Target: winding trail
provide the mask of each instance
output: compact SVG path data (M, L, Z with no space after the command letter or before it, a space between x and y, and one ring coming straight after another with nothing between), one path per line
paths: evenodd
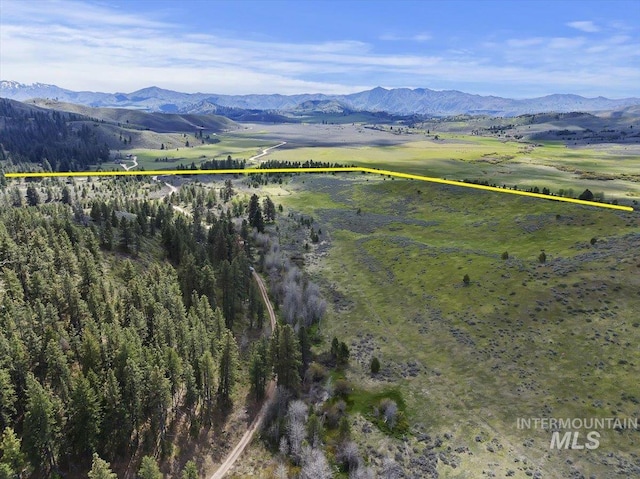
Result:
M262 149L262 153L259 154L250 158L249 158L248 162L251 161L256 160L261 157L267 155L270 151L271 150L282 146L286 144L288 142L284 141L274 146Z
M128 171L138 166L137 160L137 156L132 156L132 161L133 161L132 165L128 166L123 163L120 163L123 168L127 171Z
M248 428L239 441L233 448L215 472L207 479L222 479L231 469L250 443L259 429L265 417L267 411L275 396L277 381L274 377L267 385L262 405L258 413L251 423ZM275 329L277 320L273 306L268 296L268 292L263 280L257 272L253 271L252 275L258 286L269 316L272 333ZM250 161L257 159L267 154L271 150L287 143L282 141L280 144L267 148L263 149L261 153L251 158ZM163 182L170 190L166 196L170 195L177 192L177 187L167 182ZM179 211L188 216L192 216L190 212L176 205L171 205L173 209ZM156 181L161 181L157 176L151 177ZM132 166L128 168L123 165L126 170L135 167Z
M192 216L191 212L188 211L180 206L171 204L171 207L187 216ZM170 188L170 192L166 195L169 196L174 193L177 193L177 187L167 182L163 183ZM208 225L204 225L208 228L210 226Z
M209 479L222 479L230 470L236 461L242 454L251 441L263 422L267 410L275 397L276 385L276 380L272 379L268 384L265 393L264 402L260 410L240 440L227 456L214 474L209 477ZM276 318L274 310L267 293L267 290L261 277L253 270L253 276L257 283L268 310L272 331L276 328Z

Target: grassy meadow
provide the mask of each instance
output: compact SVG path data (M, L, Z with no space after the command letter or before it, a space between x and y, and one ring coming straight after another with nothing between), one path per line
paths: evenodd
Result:
M352 357L346 375L355 388L348 403L356 418L352 427L371 459L385 449L406 470L425 478L419 463L435 460L441 478L513 477L631 477L639 468L640 432L602 430L597 450L550 450L551 431L517 429L517 418L640 417L640 385L637 378L640 361L640 215L428 183L356 174L296 176L280 185L268 185L259 190L284 206L284 216L291 212L313 216L321 241L305 254L307 272L320 285L330 307L319 332L327 345L334 336L348 343ZM288 144L257 160L318 161L379 168L451 179L478 180L525 189L536 186L576 197L586 188L627 205L640 198L640 153L637 146L612 144L580 146L548 141L526 143L454 132L401 134L364 130L359 126L292 125L264 126L218 136L220 143L184 148L128 150L145 169L173 168L212 158L249 158L285 140ZM410 432L403 438L388 434L372 423L372 407L380 397L393 396L406 416ZM369 363L375 355L383 364L379 375L370 376ZM294 242L301 249L300 238L281 236L281 243Z
M442 477L479 477L479 471L490 471L498 477L567 477L575 471L606 478L640 448L639 431L601 431L600 448L594 451L550 451L550 431L517 429L516 420L523 417L640 417L637 369L640 362L640 305L638 269L640 262L640 219L636 213L624 213L417 182L366 177L297 177L290 186L291 195L278 198L288 210L313 215L330 247L319 262L311 260L309 269L316 282L320 278L333 305L323 327L322 336L345 338L353 352L348 376L356 386L355 410L364 411L361 398L391 388L402 393L412 433L409 446L402 454L407 468L415 458L410 447L422 449L421 434L439 439L449 466L441 460L437 469ZM373 355L381 358L381 373L372 378L367 370ZM378 440L376 431L360 435L363 442ZM471 278L468 287L462 282L465 273ZM539 255L544 249L546 262L540 264Z
M134 148L122 151L123 155L137 156L138 168L147 170L158 169L171 169L181 166L189 166L194 162L197 166L204 161L214 159L226 159L229 154L235 159L248 159L262 152L263 148L276 145L278 143L247 137L218 135L219 142L211 144L201 144L200 140L190 135L181 138L179 144L175 142L171 143L167 142L164 150L157 148ZM116 164L103 164L101 169L117 169L122 167ZM184 146L187 139L192 146L188 147ZM130 166L131 162L127 160L125 164Z
M603 192L606 198L616 198L624 204L640 197L640 156L637 149L627 150L625 146L591 147L568 147L558 142L547 142L534 145L488 137L443 133L436 141L432 137L414 140L418 135L411 135L411 140L400 144L388 146L373 146L305 147L293 149L274 150L269 157L277 160L292 161L312 160L393 170L451 179L485 180L492 184L512 186L517 185L521 190L537 186L541 189L547 187L556 194L562 189L566 191L572 189L575 197L587 188L594 192Z

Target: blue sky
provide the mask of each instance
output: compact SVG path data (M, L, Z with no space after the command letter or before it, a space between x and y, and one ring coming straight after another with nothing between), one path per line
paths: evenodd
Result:
M476 94L523 98L555 93L569 93L617 98L640 95L640 1L524 1L346 0L298 1L174 1L130 0L126 1L0 0L0 79L48 83L75 90L127 92L153 85L181 91L229 94L270 93L349 93L378 86L461 90Z

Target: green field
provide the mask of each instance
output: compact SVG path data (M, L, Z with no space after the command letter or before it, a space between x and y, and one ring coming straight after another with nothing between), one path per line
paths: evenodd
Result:
M273 151L268 158L286 161L303 161L308 160L364 166L452 179L486 180L491 184L512 186L517 184L520 189L535 187L548 187L552 192L573 189L575 197L587 188L594 192L603 192L606 198L618 198L622 203L640 197L640 156L627 152L623 146L600 149L593 147L568 148L563 144L549 142L533 147L523 143L469 135L439 134L439 140L427 139L390 146L310 147Z
M637 380L640 334L637 313L640 308L638 269L640 220L636 213L609 212L591 208L400 180L314 176L297 178L290 188L295 194L277 199L289 210L312 215L330 242L329 254L310 270L313 278L322 278L327 297L339 298L324 325L323 336L344 338L353 350L349 379L373 392L393 387L403 393L414 438L421 432L444 438L441 450L466 448L473 453L457 453L458 467L439 464L440 477L478 477L479 470L490 470L502 478L512 469L516 478L540 471L543 477L567 477L573 469L607 478L613 469L602 464L607 454L613 454L615 464L629 460L640 443L637 431L602 431L598 451L549 451L550 432L516 429L516 419L522 417L639 417L640 387ZM382 362L382 375L371 380L367 366L375 354ZM537 260L542 249L548 257L544 265ZM470 275L470 285L463 285L463 274ZM507 250L509 259L500 257Z
M278 143L252 138L220 136L220 143L201 145L186 148L182 145L176 148L168 148L164 150L156 149L128 149L126 153L137 156L139 167L147 170L156 169L170 169L180 166L188 166L192 163L198 165L203 161L213 159L226 159L229 154L235 159L247 159L260 153L262 149ZM194 144L195 138L190 138L190 144Z

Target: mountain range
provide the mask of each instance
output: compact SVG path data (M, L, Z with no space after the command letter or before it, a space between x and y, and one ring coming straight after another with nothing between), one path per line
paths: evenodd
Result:
M356 111L384 112L396 115L420 115L443 116L461 114L477 114L497 116L509 116L545 112L597 111L616 110L635 105L640 105L640 98L610 99L602 97L588 98L571 94L556 94L530 99L512 99L493 96L484 96L452 90L438 91L425 88L410 89L406 88L386 89L381 87L346 95L305 94L289 95L274 94L222 95L207 93L183 93L153 86L130 93L107 93L69 90L53 85L38 83L28 85L13 81L0 81L0 97L22 101L35 98L44 98L94 107L127 108L155 112L190 114L217 114L235 118L245 115L255 119L260 118L259 112L267 111L276 114L298 113L308 111L327 113L351 112Z

